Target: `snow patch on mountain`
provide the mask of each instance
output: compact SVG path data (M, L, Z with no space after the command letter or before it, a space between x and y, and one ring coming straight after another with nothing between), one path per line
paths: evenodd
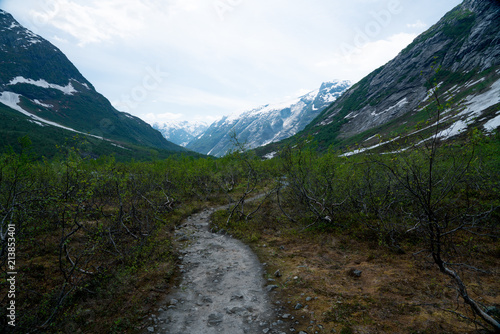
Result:
M264 158L268 160L272 159L278 155L278 153L276 152L273 152L269 153L265 155L264 154Z
M490 107L496 104L500 103L500 80L498 80L492 84L489 90L482 94L471 97L468 98L466 103L467 109L462 112L466 114L470 114L474 117L477 117L481 112Z
M379 113L376 113L375 111L370 114L373 116L377 116L392 111L397 111L403 107L404 105L408 104L408 100L406 97L400 101L393 106L390 107L386 109Z
M49 109L54 107L54 106L49 104L45 104L41 102L37 99L35 99L32 101L36 104L46 108L50 108Z
M399 135L398 137L392 139L388 141L382 142L379 143L369 147L357 149L353 151L342 154L340 157L347 157L351 156L368 151L388 144L400 139Z
M67 86L62 86L55 84L51 84L46 81L42 79L36 80L31 79L27 79L21 76L16 77L10 81L8 85L25 84L29 84L43 88L49 88L56 89L62 92L66 95L72 95L77 92L73 86L70 81Z
M465 132L472 123L487 109L499 103L500 103L500 79L492 84L489 90L482 94L476 95L471 95L466 98L464 103L465 107L458 115L449 114L443 117L440 121L432 124L419 130L409 133L408 136L414 135L418 133L438 125L444 126L445 122L450 120L454 120L451 124L434 135L422 140L414 145L417 146L432 139L437 138L444 140L457 136ZM392 142L400 138L399 136L391 140L379 143L369 147L357 149L346 153L341 156L350 156L371 150L382 146ZM483 125L485 130L491 132L497 129L500 125L500 110L495 116ZM393 153L405 152L408 148L404 148ZM375 137L374 136L364 140L367 141Z
M104 141L104 138L102 137L84 133L68 127L59 124L51 121L46 120L29 112L25 110L19 105L20 101L20 95L12 92L5 91L0 93L0 103L1 103L31 118L31 122L41 125L40 123L53 126L73 132L90 136Z
M41 37L32 32L28 30L25 31L25 32L28 38L27 41L28 41L28 45L36 44L38 43L42 43L42 41Z
M17 27L21 27L20 25L15 22L12 22L10 27L6 28L10 30L11 30ZM5 13L4 11L3 13Z
M500 125L500 114L494 118L490 120L484 124L484 128L489 132L492 132L497 129Z
M456 136L467 130L468 126L472 124L482 113L482 112L490 107L500 103L500 80L499 80L492 84L489 90L482 94L467 97L464 103L467 107L456 116L457 120L449 128L442 131L438 134L438 138L447 139ZM495 118L484 124L485 129L490 131L494 130Z

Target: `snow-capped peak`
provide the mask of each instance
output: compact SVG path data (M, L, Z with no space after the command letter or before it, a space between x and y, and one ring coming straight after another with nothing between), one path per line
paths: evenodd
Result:
M334 80L330 81L327 81L322 83L321 89L323 89L326 87L337 88L345 86L350 86L352 85L351 81L347 80Z
M320 92L320 89L316 89L302 96L286 100L282 102L263 105L259 107L246 111L242 113L234 113L230 115L224 117L227 123L233 123L238 120L242 118L259 116L264 116L274 112L283 110L289 108L291 108L296 105L301 101L305 101L309 102L314 100Z
M206 154L211 154L215 156L223 156L232 146L228 133L235 132L242 142L246 142L247 148L253 148L288 138L305 128L316 116L342 94L350 86L350 82L337 80L327 83L323 83L320 89L313 90L306 94L280 103L267 104L247 111L226 116L212 124L203 135L196 138L188 144L187 148Z
M204 122L200 121L170 121L166 123L159 123L157 122L153 124L153 128L159 131L168 140L172 142L181 146L185 146L191 141L195 138L201 135L208 128L208 124Z

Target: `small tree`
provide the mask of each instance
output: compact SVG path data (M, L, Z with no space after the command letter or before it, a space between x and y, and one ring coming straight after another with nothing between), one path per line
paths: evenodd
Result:
M350 173L345 173L345 159L337 157L333 152L321 156L311 147L307 148L300 144L293 147L285 147L280 154L282 169L286 179L282 182L279 190L284 187L283 196L285 201L297 212L312 221L311 226L319 222L334 225L339 212L344 210L349 197L350 190L345 186L350 182ZM291 214L286 212L281 204L280 197L278 193L278 203L283 213L292 221L296 221Z
M468 264L455 261L459 248L459 243L467 235L479 237L488 235L498 239L497 231L488 219L493 211L493 207L486 208L480 199L481 193L490 183L485 181L486 175L482 174L476 154L476 148L481 135L476 131L471 131L462 144L451 141L445 142L440 139L444 132L442 118L447 106L440 102L436 84L432 91L436 109L430 121L434 123L430 138L424 138L409 147L401 149L387 157L377 159L372 157L376 163L381 165L387 170L401 190L397 197L404 200L407 205L404 209L406 233L413 232L424 238L427 245L426 251L442 273L450 277L460 297L482 321L474 321L485 327L489 326L500 333L500 323L487 312L485 307L471 297L468 291L467 286L460 273L466 270L480 270Z
M245 202L250 199L251 195L256 192L261 180L261 176L257 164L257 158L254 152L247 151L246 144L239 141L235 132L231 133L231 139L234 148L228 155L237 162L241 169L242 174L245 175L246 180L245 187L242 194L234 206L230 210L229 216L227 221L228 223L235 213L238 211L240 218L250 219L254 213L258 211L266 199L272 192L267 193L256 209L246 214L245 211Z

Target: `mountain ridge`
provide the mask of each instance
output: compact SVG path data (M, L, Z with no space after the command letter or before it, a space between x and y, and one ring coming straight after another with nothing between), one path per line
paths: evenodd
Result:
M22 129L29 123L36 124L41 127L46 127L43 132L48 133L48 128L58 128L67 132L67 136L71 137L74 133L94 139L99 139L109 146L117 147L132 146L127 149L135 149L140 146L169 151L182 152L184 149L167 141L161 134L139 118L116 110L106 98L96 91L94 87L59 49L46 40L27 29L17 22L12 15L2 10L0 14L0 101L3 108L9 108L21 113L23 117L7 118L17 124L3 124L0 130L4 132L14 132L20 137L28 133ZM5 134L4 146L12 145L12 134ZM37 136L38 140L43 140L43 136Z
M448 127L452 133L459 134L471 126L482 127L490 120L493 125L499 105L492 100L488 103L475 103L491 95L500 94L497 83L500 78L500 2L492 0L479 1L467 0L446 14L441 20L419 36L393 59L386 64L375 70L350 88L340 98L327 108L299 134L283 144L293 143L310 136L314 137L322 150L330 148L344 150L361 143L368 146L378 145L379 135L388 140L406 132L411 133L412 129L429 116L425 115L427 107L434 108L435 100L429 96L436 90L439 99L450 104L446 117L446 123L442 125ZM277 150L278 145L270 145L258 151L263 155ZM452 125L455 129L460 125L461 131L453 131Z
M287 138L294 135L310 123L320 112L334 101L352 84L348 80L335 80L321 84L320 88L299 97L280 103L268 104L237 114L226 116L211 124L204 134L189 143L186 147L199 153L217 156L222 156L234 148L231 137L235 133L239 141L246 144L246 148L251 149Z

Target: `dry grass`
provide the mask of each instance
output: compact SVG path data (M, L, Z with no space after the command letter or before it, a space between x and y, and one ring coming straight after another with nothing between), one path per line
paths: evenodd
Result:
M106 251L106 247L96 248L86 269L90 271L95 269L96 264L106 269L99 275L93 276L77 273L72 280L80 286L65 301L52 324L40 331L50 333L136 333L142 330L145 317L169 290L171 282L175 278L177 267L177 256L172 244L174 226L208 203L193 202L188 205L181 205L164 217L167 223L159 227L149 239L145 250L147 254L139 254L137 259L121 259L114 254ZM37 316L41 320L45 320L53 309L50 302L59 291L64 281L59 266L59 246L61 235L60 229L50 229L27 242L20 243L18 248L19 278L18 286L23 287L18 296L20 321L25 323L34 321L33 317ZM72 256L89 247L88 238L82 230L73 235L69 245ZM90 227L95 224L91 222L83 223ZM85 280L77 282L80 277ZM43 312L43 308L47 308L47 312Z
M285 303L287 309L299 322L294 329L315 333L478 333L475 325L458 317L452 311L473 317L468 308L464 306L447 277L441 274L437 267L424 258L412 255L419 250L416 246L406 245L407 254L396 254L365 235L357 235L354 231L327 232L314 230L303 231L284 222L272 204L267 204L257 217L248 223L234 223L224 227L236 235L245 235L236 229L254 230L252 239L244 238L252 247L266 266L268 278L280 287L274 295L274 299ZM489 274L468 271L462 274L472 297L486 305L500 305L500 259L497 245L491 240L481 246L482 250L471 254L475 265L493 273ZM361 277L352 274L352 270L361 270ZM299 310L294 309L297 302L305 306ZM223 224L216 214L215 224ZM278 269L282 277L273 276Z

